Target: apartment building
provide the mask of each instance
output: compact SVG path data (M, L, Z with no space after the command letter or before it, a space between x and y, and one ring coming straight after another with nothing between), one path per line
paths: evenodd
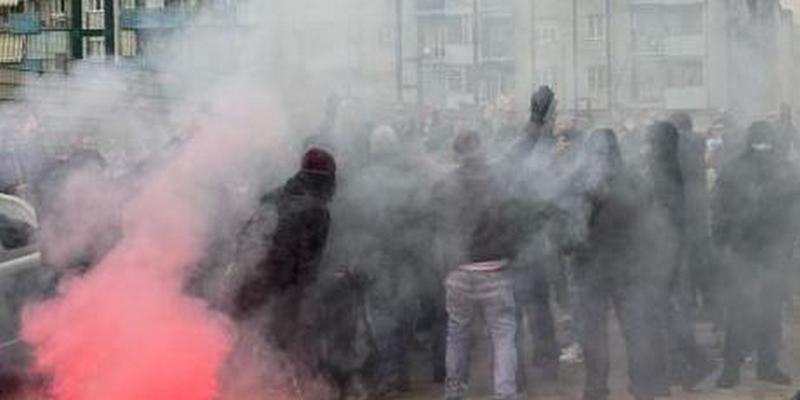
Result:
M519 69L517 75L521 87L549 84L555 88L563 108L580 113L614 118L641 111L686 110L701 114L711 114L722 109L734 109L749 115L763 115L778 108L779 103L791 101L790 87L795 75L790 71L794 58L794 24L791 12L782 8L778 0L747 1L737 0L536 0L530 11L532 46L527 55L531 61L519 61L525 68Z
M431 106L446 108L461 108L483 104L513 90L514 84L515 26L514 2L510 0L416 0L417 43L415 60L418 78L418 99Z

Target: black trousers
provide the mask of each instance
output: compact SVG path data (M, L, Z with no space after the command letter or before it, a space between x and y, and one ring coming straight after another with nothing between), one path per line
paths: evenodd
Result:
M785 297L785 275L782 268L763 264L759 265L732 267L726 299L726 315L724 359L726 367L738 368L749 354L755 351L757 355L757 368L761 371L768 371L778 366L779 354L782 338L782 313Z
M519 358L517 379L518 387L523 391L527 386L527 367L529 363L524 359L527 354L524 342L525 318L527 315L528 327L533 339L533 366L547 368L558 368L560 350L557 342L555 322L552 309L550 284L546 271L538 266L528 268L522 267L518 268L515 274L516 285L515 294L518 304L517 343Z
M586 372L584 399L605 399L610 394L608 386L610 366L608 323L608 313L612 307L618 318L627 350L628 370L631 394L639 398L655 397L657 390L657 376L653 329L657 326L656 315L652 310L651 297L647 295L646 286L622 269L598 263L578 266L575 276L578 287L579 301L579 320Z

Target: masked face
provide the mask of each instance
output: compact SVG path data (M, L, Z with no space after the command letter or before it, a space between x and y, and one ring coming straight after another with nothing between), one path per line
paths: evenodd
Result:
M568 154L571 148L571 144L569 140L563 135L559 135L557 139L556 148L557 146L557 151L559 155L564 155Z
M771 152L774 148L772 144L771 143L763 142L759 142L751 145L751 148L755 151L760 153L764 153Z

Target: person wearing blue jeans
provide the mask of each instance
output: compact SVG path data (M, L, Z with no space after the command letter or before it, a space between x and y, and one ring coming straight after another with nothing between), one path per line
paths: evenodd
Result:
M494 362L494 400L514 399L517 394L516 372L518 364L516 342L517 320L512 281L510 272L502 268L501 263L494 262L501 269L482 271L464 266L450 273L446 281L446 304L448 316L448 325L446 359L447 378L446 383L446 400L459 400L464 398L467 386L472 325L480 313L488 326L493 346Z
M511 266L517 254L525 224L520 205L513 200L504 186L504 181L488 163L480 150L480 136L474 132L464 132L455 139L454 149L460 165L434 189L435 239L440 257L440 266L444 269L446 296L446 309L448 316L446 346L446 400L462 400L466 392L472 324L480 313L488 325L494 347L494 371L495 399L514 399L517 394L517 307L514 296L513 273Z

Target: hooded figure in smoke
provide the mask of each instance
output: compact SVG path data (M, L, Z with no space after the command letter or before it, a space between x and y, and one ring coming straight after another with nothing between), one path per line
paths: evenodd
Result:
M686 309L697 310L697 296L702 300L704 309L716 318L718 313L717 278L712 262L710 228L710 203L707 180L707 169L705 160L706 150L706 139L695 133L693 121L687 113L680 112L672 115L670 119L679 132L679 159L684 182L686 207L684 245L684 260L689 280L688 291L684 296L687 302Z
M336 267L343 266L360 279L368 283L363 300L364 317L360 323L367 326L361 332L369 336L366 360L359 369L367 372L365 378L369 393L378 398L410 389L409 355L416 319L419 314L421 293L435 278L431 276L430 229L426 221L426 211L431 182L415 153L410 152L391 127L383 125L374 130L370 139L370 150L368 164L353 172L341 190L334 208L335 219L330 256Z
M554 92L548 86L542 86L531 96L530 113L530 119L524 131L524 137L516 145L513 152L512 157L516 159L528 157L534 149L542 143L553 144L553 131L556 117L557 103Z
M632 178L625 169L616 136L611 130L599 130L592 133L586 142L585 155L588 182L587 199L590 205L588 239L584 247L578 252L575 275L578 286L580 317L586 372L584 400L606 400L609 395L608 383L610 367L607 318L609 306L613 307L619 319L627 349L630 390L636 399L651 399L659 393L654 380L657 371L653 371L652 337L646 330L653 322L646 295L645 279L637 246L641 209L641 197Z
M316 374L318 359L316 353L313 325L314 317L308 310L311 297L310 290L317 278L319 263L327 242L330 220L328 205L335 193L336 165L332 155L322 150L314 148L307 151L303 157L301 170L282 187L262 198L260 207L276 207L278 217L277 225L271 236L264 238L268 253L257 263L255 273L248 278L235 297L234 316L238 319L246 319L265 304L269 304L269 334L275 345L290 355L292 360L298 363L297 372L301 374Z
M685 296L688 291L688 276L684 268L682 238L685 233L685 182L679 161L679 132L672 123L662 122L650 127L648 140L650 149L647 181L650 186L647 192L647 218L651 220L646 235L649 244L643 247L649 254L645 261L649 269L652 296L659 318L658 327L653 331L657 345L660 375L671 380L662 382L662 390L667 391L671 383L677 383L688 389L699 383L712 369L709 360L696 341L693 325L687 313Z
M552 254L554 246L548 246L551 233L548 224L554 221L553 212L556 207L548 202L554 200L551 193L563 191L568 172L563 171L559 164L565 157L559 158L553 130L557 112L557 101L553 92L548 86L542 86L532 95L530 107L530 119L521 139L514 147L505 167L510 178L510 190L528 203L531 210L536 208L528 222L531 234L516 261L521 268L516 268L515 284L520 322L528 314L533 341L533 365L542 369L547 379L557 380L559 365L559 351L556 339L555 324L551 306L550 275L548 256ZM518 385L526 386L524 368L526 363L520 362ZM521 330L518 335L520 353L524 353L523 336Z
M748 148L722 171L714 198L714 240L728 257L725 267L727 293L726 304L728 309L726 325L725 366L717 385L726 388L737 386L740 380L740 367L749 352L755 350L758 356L757 379L779 384L789 384L791 379L778 368L781 339L781 318L785 295L785 279L793 245L796 238L794 218L798 201L800 180L783 153L777 149L779 141L776 130L767 122L756 122L749 129Z

